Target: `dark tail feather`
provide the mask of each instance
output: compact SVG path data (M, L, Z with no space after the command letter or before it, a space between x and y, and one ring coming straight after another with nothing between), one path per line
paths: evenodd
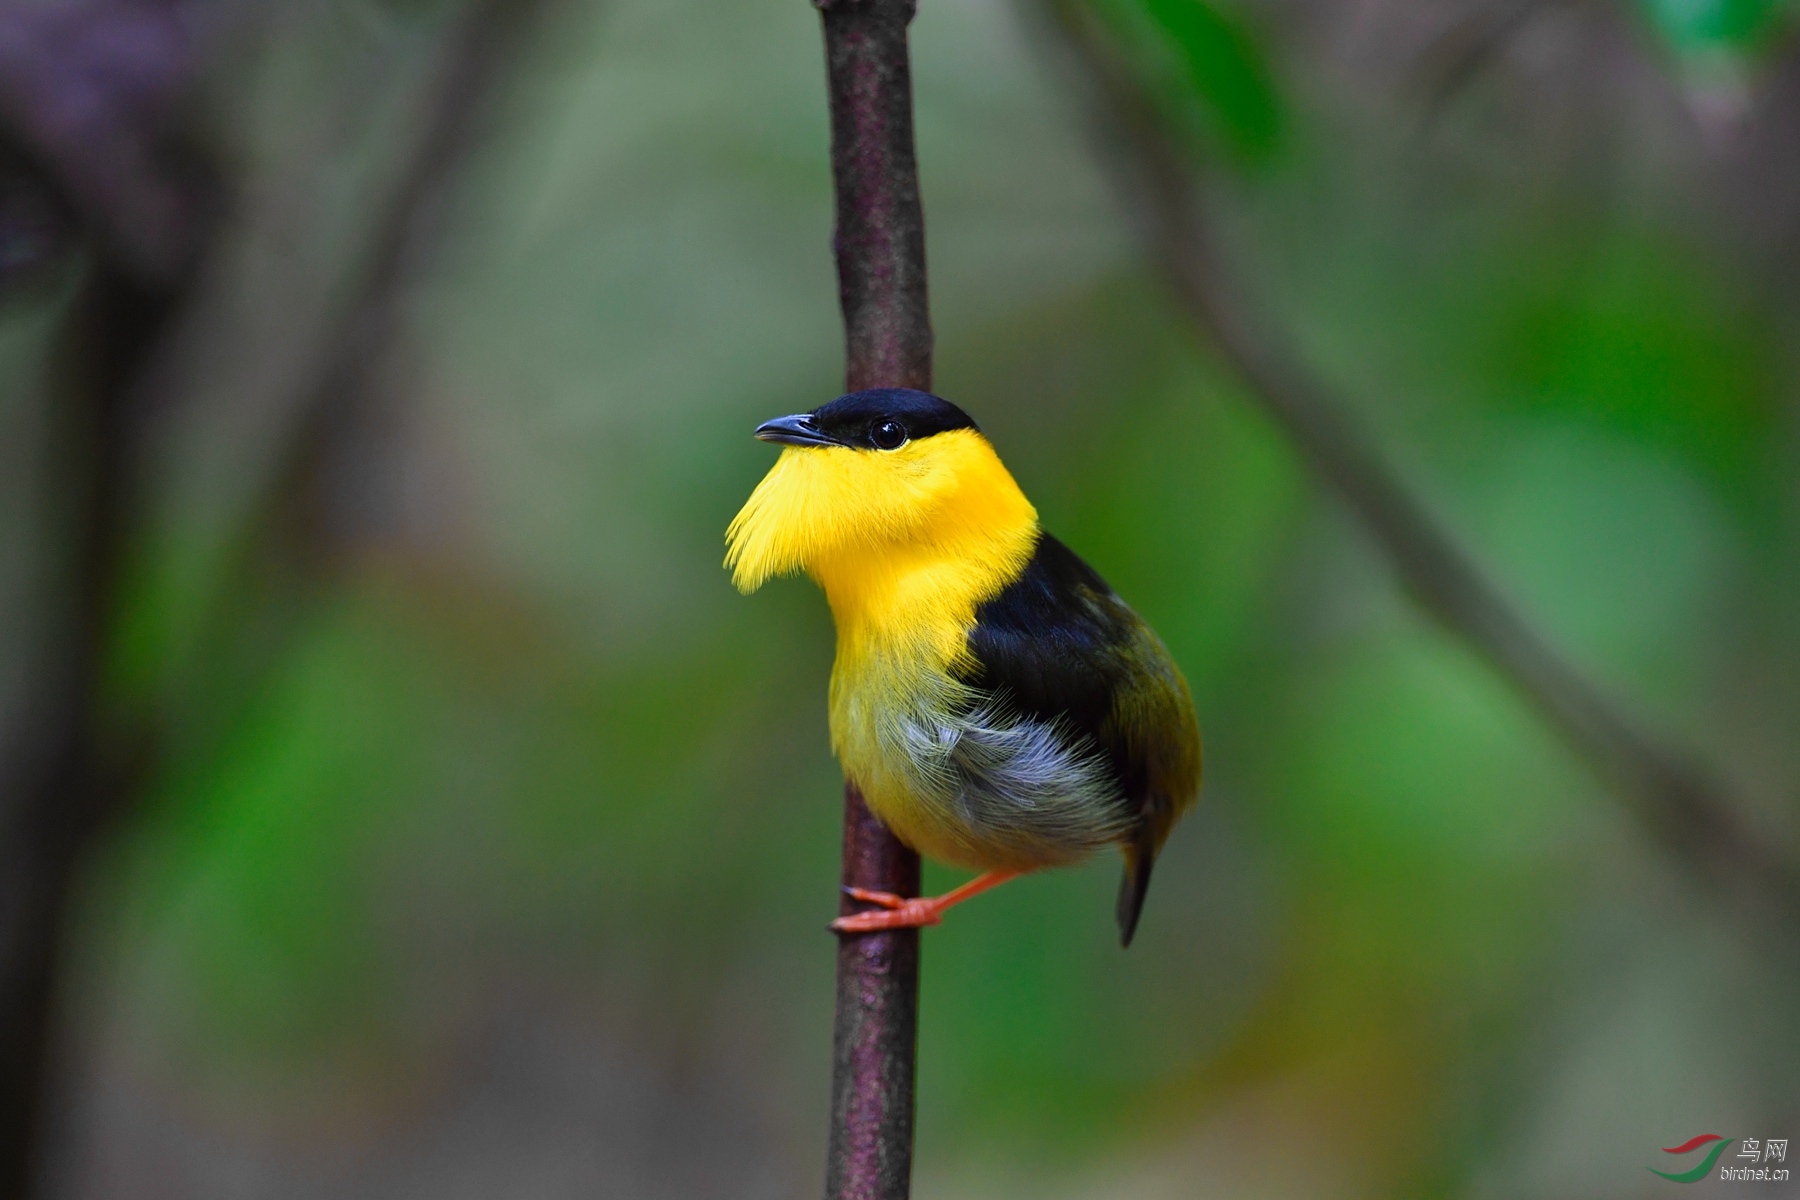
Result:
M1124 847L1125 867L1117 899L1116 914L1121 936L1121 945L1126 948L1131 944L1143 907L1151 877L1157 850L1147 830L1144 835Z

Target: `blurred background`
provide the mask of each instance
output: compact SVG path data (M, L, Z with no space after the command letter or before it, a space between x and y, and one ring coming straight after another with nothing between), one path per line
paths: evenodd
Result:
M15 1077L44 1052L47 1103L7 1110L41 1135L37 1196L87 1198L781 1197L816 1193L823 1173L841 780L826 743L829 611L803 579L739 597L721 568L723 528L774 457L750 429L836 395L841 370L819 18L802 0L17 0L0 10L0 822ZM1704 1132L1764 1139L1800 1134L1797 908L1721 902L1483 657L1410 604L1379 550L1170 298L1058 27L1030 0L924 0L912 30L940 392L977 417L1045 519L1160 630L1192 683L1208 748L1205 799L1171 840L1134 947L1117 948L1112 859L1008 886L924 935L916 1195L922 1198L1631 1197L1669 1192L1667 1147ZM1266 316L1537 628L1631 713L1715 770L1771 861L1793 861L1800 750L1800 50L1781 0L1108 0L1098 8L1193 160L1217 241ZM26 1020L37 975L51 980L48 1023Z

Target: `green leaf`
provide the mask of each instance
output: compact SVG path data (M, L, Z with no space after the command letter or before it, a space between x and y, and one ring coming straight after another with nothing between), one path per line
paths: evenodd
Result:
M1284 114L1271 69L1251 33L1234 18L1201 0L1141 0L1143 11L1178 52L1185 68L1188 84L1209 109L1220 132L1236 152L1248 159L1265 159L1279 144L1284 128Z
M1678 50L1687 52L1752 48L1765 42L1785 16L1789 6L1786 0L1644 0L1649 18L1661 34Z

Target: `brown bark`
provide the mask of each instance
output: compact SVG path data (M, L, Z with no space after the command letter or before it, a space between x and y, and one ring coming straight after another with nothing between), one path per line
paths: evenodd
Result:
M820 0L828 71L836 210L835 248L846 333L846 389L889 386L930 389L932 344L927 301L923 221L914 148L907 28L915 10L914 0ZM903 1200L909 1194L914 1111L919 945L917 929L839 936L831 1114L826 1200ZM916 897L920 886L920 859L873 817L853 783L846 788L842 884ZM840 911L856 909L846 896Z

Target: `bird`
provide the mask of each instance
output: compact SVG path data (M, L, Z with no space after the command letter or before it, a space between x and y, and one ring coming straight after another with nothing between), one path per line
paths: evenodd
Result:
M783 451L727 528L725 567L745 595L777 576L805 572L823 589L838 637L829 688L830 741L848 779L891 833L924 856L981 873L964 886L936 897L910 898L868 889L845 889L874 908L839 918L831 927L844 934L937 925L949 907L1027 872L1071 864L1116 844L1125 862L1115 913L1123 946L1131 945L1155 861L1176 821L1198 801L1202 745L1189 686L1162 641L1089 565L1041 527L1037 512L975 422L960 407L934 394L902 387L846 393L811 411L764 421L753 435Z

